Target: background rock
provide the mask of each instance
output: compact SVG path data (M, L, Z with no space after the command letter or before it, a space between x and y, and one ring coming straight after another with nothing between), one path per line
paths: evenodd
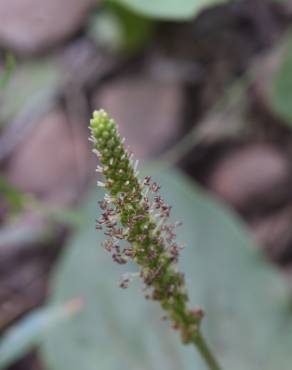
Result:
M258 207L263 206L267 207L275 205L283 197L283 192L286 194L289 188L289 162L283 154L273 146L267 143L263 144L251 144L234 150L221 160L210 175L207 184L210 189L230 204L239 210L243 210L256 204Z
M0 44L6 47L14 49L18 52L23 53L27 53L36 52L44 49L49 46L52 46L73 34L81 27L90 8L97 4L97 0L8 0L2 0L0 3Z
M91 166L91 157L87 139L87 131L80 126L76 126L72 130L72 123L68 122L66 114L60 110L56 110L46 115L32 134L29 141L23 144L15 154L10 163L7 174L8 179L19 188L24 191L36 194L47 200L61 204L70 204L79 196L80 189L87 179L89 169Z
M94 98L94 107L97 109L102 108L106 110L116 119L119 124L122 136L127 137L127 143L138 158L150 158L159 153L168 145L175 140L180 130L179 126L180 116L182 112L183 96L183 90L181 85L177 83L161 83L142 76L130 76L117 79L98 90Z

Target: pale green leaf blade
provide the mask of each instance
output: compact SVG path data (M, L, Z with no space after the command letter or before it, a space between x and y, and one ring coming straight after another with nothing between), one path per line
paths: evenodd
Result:
M275 74L273 78L271 96L270 102L272 108L277 115L281 118L290 126L292 126L292 103L291 105L292 97L292 34L290 33L285 40L283 44L283 49L281 55L281 60L279 64L279 67Z
M27 315L12 327L5 332L0 341L0 369L4 369L39 344L45 335L69 318L78 311L79 311L81 302L77 299L69 302L65 304L52 307L46 307L38 309Z
M205 307L206 317L203 322L203 330L225 370L291 370L290 354L292 343L291 317L288 308L288 294L283 281L278 272L259 255L250 237L240 222L225 209L199 189L190 184L179 172L173 171L153 178L161 184L164 198L173 205L175 219L183 220L184 224L179 233L179 240L187 245L180 263L180 269L185 272L192 303ZM164 369L207 370L193 347L180 344L177 333L171 330L166 323L159 320L162 312L156 303L145 301L139 285L136 281L125 291L118 288L119 275L127 270L135 271L135 266L117 267L100 247L103 237L94 230L94 221L97 215L98 192L95 188L88 199L85 225L70 243L56 271L51 299L55 304L77 294L83 297L86 307L76 320L47 337L42 352L50 370L138 370L159 370Z
M183 20L190 19L196 16L200 11L206 7L222 3L228 0L114 0L114 2L120 3L128 8L133 11L137 13L147 17L160 19L171 20Z

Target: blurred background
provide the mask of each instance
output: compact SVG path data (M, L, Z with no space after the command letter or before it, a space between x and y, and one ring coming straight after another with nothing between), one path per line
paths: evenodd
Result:
M66 362L70 357L68 348L59 356L51 344L44 344L41 352L35 349L59 324L63 327L59 339L61 344L74 337L69 321L87 304L79 293L65 294L66 298L58 306L60 280L66 280L62 293L72 277L87 266L86 253L82 251L83 260L71 262L79 264L77 270L66 265L71 241L88 220L85 203L97 210L97 192L89 198L96 162L87 139L89 119L93 110L103 108L116 119L128 145L146 168L160 175L167 171L171 179L188 183L196 197L212 203L229 219L219 229L228 236L234 232L226 224L234 223L247 240L246 244L264 256L269 274L283 275L288 291L292 281L292 34L292 1L268 0L158 0L154 2L143 0L1 0L0 5L0 334L0 367L9 370L75 369L75 362ZM171 365L148 365L139 358L136 365L121 365L96 360L87 353L87 341L94 345L93 333L89 338L77 341L92 361L86 364L80 354L77 369L172 369ZM213 233L208 224L211 217L215 226L220 215L208 217L203 206L189 210L195 219L204 218L199 232ZM104 253L96 247L98 236L93 233L92 239L81 244L93 243L98 262ZM113 347L105 329L99 340ZM114 295L119 274L114 272L112 289ZM178 195L178 203L187 205L182 191ZM229 248L236 251L236 236ZM289 365L281 365L273 369L289 369ZM122 292L126 306L128 292ZM92 273L89 280L100 279ZM117 358L111 348L109 357ZM101 263L111 265L110 258ZM201 195L200 186L208 192ZM265 286L259 286L259 291L266 290ZM87 319L95 326L94 318ZM61 324L68 317L68 324ZM128 348L136 347L129 342Z

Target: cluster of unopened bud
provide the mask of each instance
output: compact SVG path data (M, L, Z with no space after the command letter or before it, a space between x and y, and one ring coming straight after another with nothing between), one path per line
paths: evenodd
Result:
M103 230L107 238L103 244L104 248L111 253L113 260L119 264L125 264L129 259L133 260L141 267L141 271L138 275L143 279L146 289L146 297L160 302L161 306L166 311L166 317L171 320L174 328L180 331L183 340L186 344L195 340L203 314L201 310L191 310L187 308L188 297L185 287L184 275L177 270L177 263L181 246L175 241L176 235L175 230L180 223L168 223L171 208L159 195L160 186L148 176L139 181L137 168L138 162L133 160L133 156L124 146L124 140L120 138L116 124L104 110L94 112L89 126L91 134L89 139L93 144L93 151L100 161L96 171L102 174L104 182L99 181L96 183L107 191L103 200L98 202L102 212L96 223L96 230ZM121 288L127 288L129 283L133 279L133 274L125 274L120 283ZM120 245L122 240L126 241L126 247Z

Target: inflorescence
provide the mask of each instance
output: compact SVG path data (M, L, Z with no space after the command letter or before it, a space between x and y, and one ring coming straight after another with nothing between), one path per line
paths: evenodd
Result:
M188 298L185 286L184 275L177 270L177 263L181 246L177 244L175 230L180 223L168 223L171 208L159 195L160 186L148 176L139 181L137 169L138 161L133 161L133 154L127 151L124 146L124 139L120 138L115 121L103 110L94 111L89 127L91 134L89 139L93 144L93 152L97 155L99 162L96 171L102 174L105 180L97 182L98 186L103 187L107 190L103 200L98 202L102 212L96 223L96 230L103 230L107 238L103 244L104 248L111 253L113 261L119 264L125 264L130 260L134 261L140 266L141 271L138 275L143 279L145 286L145 297L158 301L167 314L163 317L172 321L173 328L179 330L184 343L196 342L203 313L201 309L190 310L187 306ZM121 288L127 288L134 274L125 274L120 283ZM126 241L126 247L121 245L121 241Z

